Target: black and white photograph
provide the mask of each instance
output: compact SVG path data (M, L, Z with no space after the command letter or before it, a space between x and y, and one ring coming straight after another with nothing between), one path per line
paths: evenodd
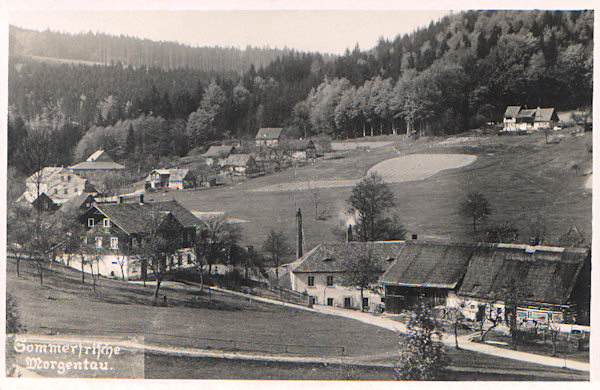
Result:
M197 380L269 381L275 388L306 380L309 387L328 387L328 381L374 381L387 386L396 381L485 382L588 382L595 380L590 359L592 304L592 230L594 7L539 9L472 9L435 8L303 7L298 3L264 2L268 7L202 8L203 2L118 9L77 4L11 0L7 2L3 146L5 201L4 290L6 302L5 379L7 389L48 380L60 389L82 378L89 386L115 386L103 379L137 379L130 386L143 387L154 379Z

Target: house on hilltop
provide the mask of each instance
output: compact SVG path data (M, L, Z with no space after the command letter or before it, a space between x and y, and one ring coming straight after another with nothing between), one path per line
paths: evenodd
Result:
M343 282L344 274L344 263L350 259L368 255L373 256L380 264L381 269L385 269L398 255L404 245L404 241L382 241L378 242L359 242L325 243L318 245L297 261L290 274L292 290L308 294L310 303L349 308L363 308L369 310L373 310L382 303L381 295L372 291L363 290L363 299L361 303L360 291L357 287L345 286Z
M62 167L46 167L27 178L25 182L26 191L16 200L31 203L44 193L54 203L59 206L71 199L85 192L92 193L96 193L95 189L88 179L80 176L69 169ZM48 202L40 201L44 204Z
M507 305L506 301L517 302L516 317L519 323L534 322L541 325L556 322L589 324L590 280L590 250L582 248L569 248L512 244L477 244L407 241L395 260L379 280L384 287L386 312L393 314L399 313L420 299L424 299L432 305L459 308L467 318L474 320L485 305L491 305L500 317L506 320L515 314Z
M197 180L193 173L188 169L154 169L146 179L145 184L146 188L157 190L158 189L173 189L180 190L188 188L192 188L197 186Z
M523 108L520 106L508 106L503 117L503 131L523 131L543 129L554 129L559 120L558 116L554 108L543 108L531 109Z
M282 134L283 128L279 127L270 127L266 128L260 128L257 133L255 137L255 142L257 147L263 146L272 147L278 145Z
M91 155L84 161L76 164L68 168L75 172L84 174L87 173L106 173L112 171L120 171L126 168L122 165L113 161L109 155L103 150L98 150Z
M95 247L96 254L100 255L96 272L105 276L118 277L126 279L140 277L146 271L135 261L141 255L135 250L155 226L162 226L168 229L177 227L181 232L178 254L169 260L172 268L193 266L194 257L193 248L196 235L196 230L201 224L200 220L176 201L152 202L144 203L142 194L139 202L117 203L97 203L79 216L78 220L87 228L86 237L87 244ZM80 268L81 264L71 259L70 267Z

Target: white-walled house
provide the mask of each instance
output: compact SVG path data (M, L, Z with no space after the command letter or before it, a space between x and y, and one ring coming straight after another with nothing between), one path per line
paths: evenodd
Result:
M383 270L393 260L403 245L403 241L381 241L379 242L360 242L326 243L318 245L297 261L297 265L291 270L291 289L298 292L307 293L312 304L316 304L358 309L362 307L368 310L372 311L382 303L381 294L370 290L364 290L362 303L359 288L344 285L344 261L359 256L370 254L378 260Z
M153 202L144 202L140 196L140 202L116 203L96 203L79 217L79 221L87 228L85 239L90 250L85 255L86 260L94 258L99 275L128 279L141 277L143 271L137 261L140 255L136 249L141 241L151 228L151 224L158 224L167 228L176 225L181 232L179 239L179 252L170 258L168 264L171 268L186 267L193 267L195 259L193 249L196 231L202 222L188 210L175 201ZM70 266L81 270L80 258L75 254L61 256L66 264L68 256Z

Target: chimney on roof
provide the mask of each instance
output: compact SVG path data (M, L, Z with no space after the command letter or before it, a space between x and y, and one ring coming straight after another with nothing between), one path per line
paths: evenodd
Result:
M299 208L296 214L297 234L297 238L296 257L297 259L302 257L303 255L303 243L302 222L302 218L301 209Z
M139 196L139 202L140 204L144 204L144 196L145 195L141 194Z
M353 241L353 237L352 226L351 224L348 225L347 234L347 242L351 242Z
M417 240L418 239L418 235L416 234L412 234L412 240Z

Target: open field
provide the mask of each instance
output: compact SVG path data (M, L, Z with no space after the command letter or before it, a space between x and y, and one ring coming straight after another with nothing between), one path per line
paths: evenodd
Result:
M362 141L358 140L353 140L342 142L332 142L331 145L332 149L337 151L350 150L361 148L376 148L386 146L393 143L390 141Z
M168 296L169 307L153 307L152 302L153 288L103 278L99 280L96 293L92 291L91 276L86 274L86 284L80 284L80 273L70 268L55 265L55 271L46 271L44 286L40 287L34 265L27 262L21 264L22 277L16 277L14 261L9 260L7 275L7 291L15 294L21 313L21 317L29 332L36 333L44 332L40 327L63 328L60 332L66 334L128 335L135 334L143 336L148 343L200 348L207 346L214 348L231 348L231 343L214 341L220 339L237 341L241 349L275 351L273 344L303 345L295 349L296 353L309 355L317 353L334 356L340 354L339 347L343 347L346 356L357 356L397 351L399 338L395 333L353 320L256 302L213 292L210 297L192 292L164 288L160 291ZM199 338L215 339L206 341Z
M339 350L327 348L344 346L344 356L358 357L363 361L378 365L392 365L399 350L400 336L390 331L349 319L249 301L223 294L199 295L192 291L165 288L162 292L168 294L168 307L152 306L152 289L115 280L99 279L96 292L92 292L90 276L86 274L86 284L80 284L80 275L76 270L54 265L54 270L46 272L44 286L40 287L33 263L23 262L21 266L21 277L16 277L14 260L8 259L7 290L16 297L22 320L30 333L58 332L63 335L142 336L146 343L158 345L193 348L232 349L226 341L234 339L241 342L243 351L253 351L250 343L254 342L256 349L279 343L321 346L321 348L298 348L290 353L309 356L339 356ZM339 379L354 378L378 380L393 379L390 368L356 367L315 364L284 363L157 355L148 353L146 357L146 378L275 379ZM447 351L453 362L447 379L478 380L530 380L534 379L557 380L588 380L588 374L520 362L451 348ZM201 337L224 341L222 345L209 344ZM266 349L262 352L282 353Z
M345 201L350 194L351 187L321 188L283 192L260 192L254 191L271 185L286 185L293 186L297 183L336 180L357 180L365 176L374 165L387 159L410 154L464 154L476 156L477 160L469 165L441 172L423 180L391 184L396 200L396 211L408 231L424 235L446 236L456 240L473 240L471 224L458 214L460 203L469 191L478 190L490 201L493 211L490 219L483 227L495 222L509 221L519 229L522 237L526 237L530 220L539 214L545 216L549 236L556 237L566 231L574 224L591 243L591 215L592 193L583 187L588 177L579 175L591 168L591 155L587 148L592 142L591 132L582 137L571 136L566 132L556 132L563 137L558 144L546 144L544 134L500 137L494 136L473 137L467 142L440 144L453 138L422 138L415 141L402 136L396 137L396 144L370 150L353 150L344 152L344 158L326 161L318 160L314 163L223 187L198 191L168 192L166 197L176 199L193 211L214 211L227 210L230 217L250 221L243 225L242 243L260 247L271 228L279 229L289 236L289 245L293 245L295 213L298 208L303 209L305 246L309 249L321 242L336 240L330 229L347 219ZM315 220L315 197L318 198L318 211L327 210L328 219ZM580 165L579 174L571 168L573 161Z

